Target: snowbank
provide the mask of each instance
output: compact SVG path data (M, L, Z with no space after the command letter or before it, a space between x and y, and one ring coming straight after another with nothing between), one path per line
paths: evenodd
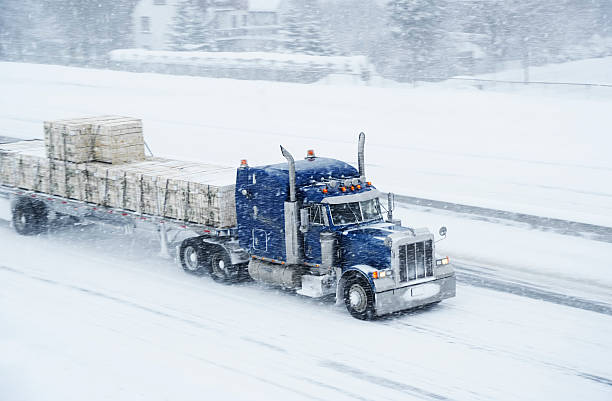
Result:
M130 69L138 68L156 72L183 73L190 75L219 76L224 74L236 78L253 77L253 70L261 70L262 79L273 79L264 72L269 71L283 70L297 74L302 73L318 74L317 79L329 74L344 74L353 75L367 79L373 70L366 56L323 56L287 53L257 52L214 52L192 51L154 51L142 49L119 49L110 52L109 57L116 65ZM284 79L280 76L274 75L279 80L287 80L291 81L297 79ZM305 82L310 80L304 77Z

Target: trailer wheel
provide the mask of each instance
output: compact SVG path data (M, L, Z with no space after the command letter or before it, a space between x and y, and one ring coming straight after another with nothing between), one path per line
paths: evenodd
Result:
M355 275L348 278L344 284L344 299L348 312L354 317L361 320L371 320L374 316L374 296L371 288L368 282L363 278Z
M12 222L16 232L22 235L34 235L43 232L47 225L48 220L46 207L43 202L27 199L29 198L20 198L17 202L12 211Z
M180 258L181 264L184 270L188 273L192 274L201 275L204 271L204 265L205 255L202 249L196 241L192 240L187 240L182 243L180 250Z
M230 257L225 250L219 247L219 248L213 250L210 255L209 272L214 281L225 283L229 283L235 281L237 278L237 269L232 265Z

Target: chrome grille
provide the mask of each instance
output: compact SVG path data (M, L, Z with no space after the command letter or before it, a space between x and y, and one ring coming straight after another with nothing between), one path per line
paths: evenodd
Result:
M409 281L433 276L433 253L432 240L414 243L399 246L399 280L401 283Z

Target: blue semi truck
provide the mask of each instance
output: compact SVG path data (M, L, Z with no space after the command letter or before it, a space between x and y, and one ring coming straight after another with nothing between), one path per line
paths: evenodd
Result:
M338 304L344 303L351 316L364 320L395 312L435 303L455 295L455 273L447 257L436 257L434 235L427 229L405 227L391 215L391 201L385 217L380 201L381 193L366 179L364 157L365 134L359 136L357 168L339 160L317 156L309 150L305 159L296 161L290 153L280 146L287 163L250 167L244 159L236 171L235 188L235 227L221 227L186 222L171 218L87 202L4 184L0 185L0 195L10 200L13 225L20 234L39 233L49 229L53 220L69 220L73 222L115 224L126 228L126 232L136 233L142 230L154 233L159 239L163 256L172 254L186 272L194 274L210 274L215 281L230 283L247 277L258 282L293 290L304 296L316 298L335 298ZM447 232L444 227L439 232L443 238Z
M380 193L365 177L364 150L365 136L362 132L359 137L358 156L358 169L340 160L315 156L314 151L308 151L306 159L296 161L288 151L281 146L281 151L288 163L250 167L244 159L237 171L235 187L238 247L233 253L245 252L249 263L236 263L248 270L248 275L256 281L295 290L302 295L316 298L334 295L338 302L344 302L350 314L360 320L438 302L455 295L455 274L448 257L436 258L434 236L429 230L404 227L389 213L385 221L381 208ZM183 244L179 249L183 266L188 270L203 269L202 263L189 264L189 256L194 254L195 250ZM212 272L220 270L213 260ZM215 259L225 267L230 257L225 262ZM440 234L445 235L446 231L443 227ZM239 269L232 274L240 275Z

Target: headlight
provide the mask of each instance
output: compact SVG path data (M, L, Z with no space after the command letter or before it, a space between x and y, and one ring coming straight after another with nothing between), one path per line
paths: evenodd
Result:
M450 260L448 256L441 259L437 259L436 262L436 266L440 266L449 264L450 262Z
M388 278L392 277L393 276L393 272L392 269L384 269L386 270L381 270L372 272L371 275L373 279Z

